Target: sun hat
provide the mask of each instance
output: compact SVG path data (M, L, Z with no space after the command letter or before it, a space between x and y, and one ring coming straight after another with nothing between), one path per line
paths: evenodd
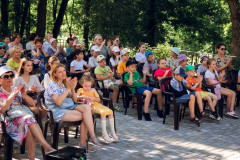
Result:
M153 52L149 50L150 51L145 52L146 59L150 54L153 54Z
M178 74L182 77L187 77L187 76L184 69L180 66L176 68L173 73L176 74Z
M180 49L176 47L174 47L169 51L171 51L177 54L178 56L180 53Z
M113 52L120 52L120 50L118 46L114 46L112 49Z
M57 41L57 39L53 38L51 38L49 42L50 42L51 45L53 41Z
M91 51L92 50L95 52L99 52L100 50L101 49L97 46L95 45L91 47Z
M97 58L97 62L102 61L100 60L106 59L105 56L101 55L98 55Z
M13 72L14 73L9 67L5 65L5 66L0 67L0 76L1 76L5 73L9 72Z
M178 57L178 62L180 62L184 60L188 60L187 56L184 54L180 54Z
M185 69L186 73L187 71L191 71L191 70L195 69L195 67L190 65L187 65Z
M122 49L120 53L120 56L122 56L128 53L129 53L131 52L126 49Z

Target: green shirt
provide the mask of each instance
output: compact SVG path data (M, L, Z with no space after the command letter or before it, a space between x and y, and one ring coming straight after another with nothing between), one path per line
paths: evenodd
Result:
M19 66L21 64L16 62L11 58L7 61L6 65L9 67L13 70L17 69Z
M97 66L94 71L94 74L100 74L102 76L108 76L111 71L110 67L109 66L105 66L105 68L103 68L99 66ZM107 78L110 79L112 78Z
M138 72L134 72L133 77L133 82L132 86L139 88L140 87L144 86L144 84L140 81L138 81L142 79L142 78ZM130 74L128 73L127 72L124 76L124 81L127 82L130 78ZM135 89L134 88L130 88L131 92L134 93L135 91Z

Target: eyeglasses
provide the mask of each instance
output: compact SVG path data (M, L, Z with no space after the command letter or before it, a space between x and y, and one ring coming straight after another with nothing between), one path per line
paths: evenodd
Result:
M0 77L6 79L13 78L14 78L14 74L9 74L11 75L6 75Z
M5 49L5 47L0 47L0 49Z
M221 48L221 50L226 50L226 48Z

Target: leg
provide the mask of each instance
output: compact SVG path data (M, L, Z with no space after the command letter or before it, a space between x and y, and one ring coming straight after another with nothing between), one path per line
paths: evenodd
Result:
M195 103L195 96L193 95L190 96L189 107L190 113L190 117L192 120L195 116L195 112L194 114L195 105L194 107Z
M230 91L229 93L230 90L225 88L222 88L219 90L220 94L227 96L227 110L230 111L231 107L232 96Z
M229 89L230 90L232 95L231 104L230 110L233 111L234 111L234 107L236 98L236 93L233 91Z
M217 101L217 96L215 94L213 97L212 104L215 112L215 108L218 100Z
M144 94L146 96L144 106L144 111L145 113L149 113L149 108L150 102L152 95L152 93L150 91L146 90L143 92L143 96Z
M34 160L35 158L35 140L30 130L31 129L28 129L26 139L26 143L25 141L28 152L29 160Z
M112 98L112 102L115 103L117 102L117 98L119 93L119 91L118 87L116 87L113 85L112 85L108 88L112 90L113 90Z
M196 96L199 109L200 113L204 112L203 111L203 107L202 100L200 92L196 91L195 93L195 97Z
M206 98L205 96L205 100L207 100L209 106L212 112L215 112L215 106L213 106L213 103L211 97L207 96Z
M162 93L160 89L154 88L154 91L153 89L152 94L157 95L157 99L158 105L159 110L162 110L163 109L162 104L163 100L162 97Z

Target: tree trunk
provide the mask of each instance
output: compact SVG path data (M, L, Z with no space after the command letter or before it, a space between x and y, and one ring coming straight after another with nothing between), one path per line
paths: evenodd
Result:
M66 11L67 3L68 5L68 0L62 0L62 1L58 14L57 18L54 24L53 33L53 37L56 38L57 38L58 35L61 27L65 11Z
M232 28L232 36L231 51L231 55L235 55L240 54L240 4L239 0L227 0L227 2L229 6L231 14Z
M1 20L1 35L2 37L7 36L9 31L8 28L8 8L9 0L1 0L1 17L2 15Z
M149 19L147 27L147 36L148 36L147 38L150 45L150 46L154 46L155 44L155 39L156 23L156 0L150 0L150 4L148 12L148 18L149 16L148 20Z
M90 13L89 15L90 9L90 2L92 1L88 0L85 0L85 14L84 19L85 17L84 22L84 32L83 34L85 35L83 35L85 46L88 50L89 45L88 47L88 43L89 37L88 39L89 35L89 19Z
M20 0L15 0L14 3L15 17L15 32L18 33L19 33L20 18L21 16L21 9L20 5L21 7Z
M36 33L37 33L39 37L44 38L45 34L46 26L46 17L47 9L46 11L47 4L47 0L39 0L38 2L38 6L37 21L37 29Z
M57 8L58 4L58 0L56 0L56 3L55 0L53 0L53 19L55 22L56 18Z
M23 35L26 23L26 19L30 5L29 0L25 0L25 4L23 13L22 18L20 32L21 35Z

